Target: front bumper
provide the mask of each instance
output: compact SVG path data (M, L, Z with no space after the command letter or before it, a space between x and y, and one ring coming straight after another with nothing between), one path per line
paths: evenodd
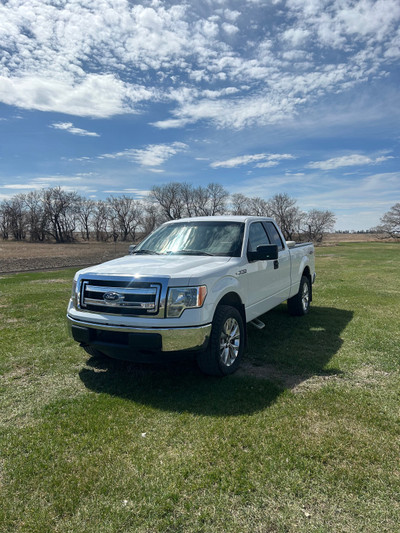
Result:
M212 324L207 324L202 326L178 328L134 328L123 326L98 325L91 322L87 322L74 319L67 315L69 332L74 339L84 345L91 345L98 348L101 351L108 351L107 347L114 350L120 348L125 351L128 350L146 350L168 352L195 350L200 350L206 348L211 332Z

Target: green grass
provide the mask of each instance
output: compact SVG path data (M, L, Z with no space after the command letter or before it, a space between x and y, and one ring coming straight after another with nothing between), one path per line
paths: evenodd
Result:
M249 341L244 371L223 380L203 377L193 365L143 366L90 358L66 335L65 316L73 270L0 278L0 532L42 532L148 532L391 532L398 531L400 512L400 431L399 416L400 394L399 364L400 348L400 245L366 242L317 249L317 273L312 310L306 317L291 318L283 305L263 317L267 327L260 331L249 326Z

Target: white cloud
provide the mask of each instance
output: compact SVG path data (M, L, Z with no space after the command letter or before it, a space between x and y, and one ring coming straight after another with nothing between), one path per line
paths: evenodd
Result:
M200 120L208 120L215 124L218 128L226 128L241 129L248 126L272 124L285 119L291 118L294 114L296 105L300 103L303 99L292 96L289 98L279 98L275 95L263 96L258 96L245 98L211 100L205 99L195 102L183 103L180 108L174 111L175 118L155 122L154 125L159 128L163 129L183 126L190 123L194 123Z
M295 31L308 31L313 32L323 45L342 48L351 46L351 39L371 39L381 42L389 38L400 17L400 6L397 0L361 0L354 2L347 1L335 2L308 0L288 0L287 4L297 18L297 25Z
M78 175L80 176L59 176L43 177L35 178L31 181L34 183L44 184L53 183L59 183L64 181L71 182L71 181L75 182L79 182L83 179L82 175Z
M143 87L130 86L118 79L114 75L104 74L106 75L88 74L83 80L79 82L34 76L14 77L8 78L0 75L0 102L28 109L36 109L42 111L54 111L79 116L102 117L108 117L118 114L136 111L134 105L139 101L149 99L152 93Z
M152 125L153 125L160 129L164 129L177 128L184 127L190 120L187 118L182 118L178 119L168 119L160 121L153 122Z
M235 10L225 9L223 13L224 17L228 20L232 22L235 22L241 15L241 13L239 11Z
M124 113L139 113L146 102L173 102L175 106L170 117L154 124L161 129L180 127L202 120L208 121L220 128L237 128L275 123L296 115L303 106L327 95L349 90L353 86L383 75L383 71L400 53L398 26L400 18L399 0L340 0L301 0L273 1L268 3L268 18L265 22L265 2L251 1L251 17L227 7L228 3L220 1L218 6L207 3L200 9L192 9L189 3L150 2L143 5L122 0L100 0L93 2L70 0L57 4L35 0L14 0L0 5L0 38L3 48L0 70L0 101L20 108L59 112L77 116L108 117ZM253 37L245 43L234 37L240 33Z
M233 87L226 87L226 88L218 90L205 90L201 92L202 96L206 98L214 99L219 98L222 96L231 95L240 92L240 89Z
M259 154L247 155L239 156L223 161L219 161L211 163L211 168L233 168L244 165L252 164L257 163L254 165L258 168L262 168L273 167L279 164L280 160L290 159L294 159L294 156L290 154L270 154L263 153Z
M91 132L84 129L78 128L73 126L73 123L69 122L62 122L58 123L54 123L49 126L55 129L63 130L75 135L84 136L90 136L97 137L101 136L99 134L95 132Z
M0 188L4 189L19 190L40 189L44 187L43 182L36 182L36 184L33 180L32 182L23 183L7 184L0 186Z
M394 0L380 0L373 2L370 0L363 0L354 5L350 4L346 5L338 11L337 19L343 23L343 31L350 34L358 34L364 36L370 34L375 35L378 40L382 40L393 27L395 23L400 17L400 6L398 2Z
M295 156L291 155L293 154L288 154L284 153L286 154L268 154L268 159L271 160L282 160L295 159Z
M276 166L280 163L278 161L270 160L272 161L268 161L256 164L256 168L271 168Z
M293 47L297 47L300 46L306 41L310 34L310 31L305 29L299 28L290 28L283 33L283 38L291 43Z
M74 161L91 162L93 160L90 157L86 156L81 156L83 157L71 158L66 159L71 162ZM61 159L65 159L67 158L63 158Z
M389 159L392 159L392 156L381 156L374 159L368 156L358 154L349 155L333 158L324 161L310 162L307 166L307 168L326 170L336 169L341 167L356 166L366 165L377 164Z
M56 176L44 176L30 179L24 182L20 181L19 183L9 183L0 186L0 189L4 189L14 191L11 195L15 194L18 192L22 192L34 190L38 190L54 186L60 186L63 190L70 191L78 191L83 193L96 192L93 188L88 185L83 185L82 181L88 182L88 177L86 176L85 180L80 176L74 175L72 176L58 175Z
M238 166L245 165L266 159L267 155L262 153L263 154L259 154L240 156L228 160L214 162L209 165L213 168L233 168Z
M148 194L151 191L147 190L140 189L134 188L123 188L125 189L109 190L104 190L103 192L107 194L115 194L119 195L124 194L131 194L139 198L145 198Z
M228 23L223 23L222 26L223 29L227 34L232 35L237 34L235 33L239 32L239 28L236 26L232 24Z
M126 159L147 167L158 167L173 156L180 152L184 151L189 147L185 144L180 142L175 142L171 144L148 145L145 149L127 149L123 151L110 154L104 154L99 158L120 159ZM158 172L160 170L151 170L154 172Z

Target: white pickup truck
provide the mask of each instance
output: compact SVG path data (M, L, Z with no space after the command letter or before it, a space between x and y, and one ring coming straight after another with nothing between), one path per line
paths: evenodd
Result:
M312 285L315 279L314 247L312 243L298 244L285 241L279 228L271 218L247 216L219 216L182 219L165 223L147 237L127 256L78 271L75 277L67 314L71 335L91 355L105 354L111 357L128 360L154 360L154 355L161 356L178 352L195 351L199 367L204 373L221 376L232 373L237 369L243 356L246 340L246 323L252 322L257 328L265 325L257 318L287 299L289 312L294 315L307 314L312 297Z

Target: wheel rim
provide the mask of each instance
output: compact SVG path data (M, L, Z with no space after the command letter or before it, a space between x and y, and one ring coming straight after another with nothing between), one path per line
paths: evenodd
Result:
M304 283L302 291L302 302L303 310L306 312L309 306L310 296L308 283Z
M234 363L238 356L240 348L240 328L238 323L235 318L228 318L224 324L221 332L220 341L220 358L222 363L227 366L230 366Z

